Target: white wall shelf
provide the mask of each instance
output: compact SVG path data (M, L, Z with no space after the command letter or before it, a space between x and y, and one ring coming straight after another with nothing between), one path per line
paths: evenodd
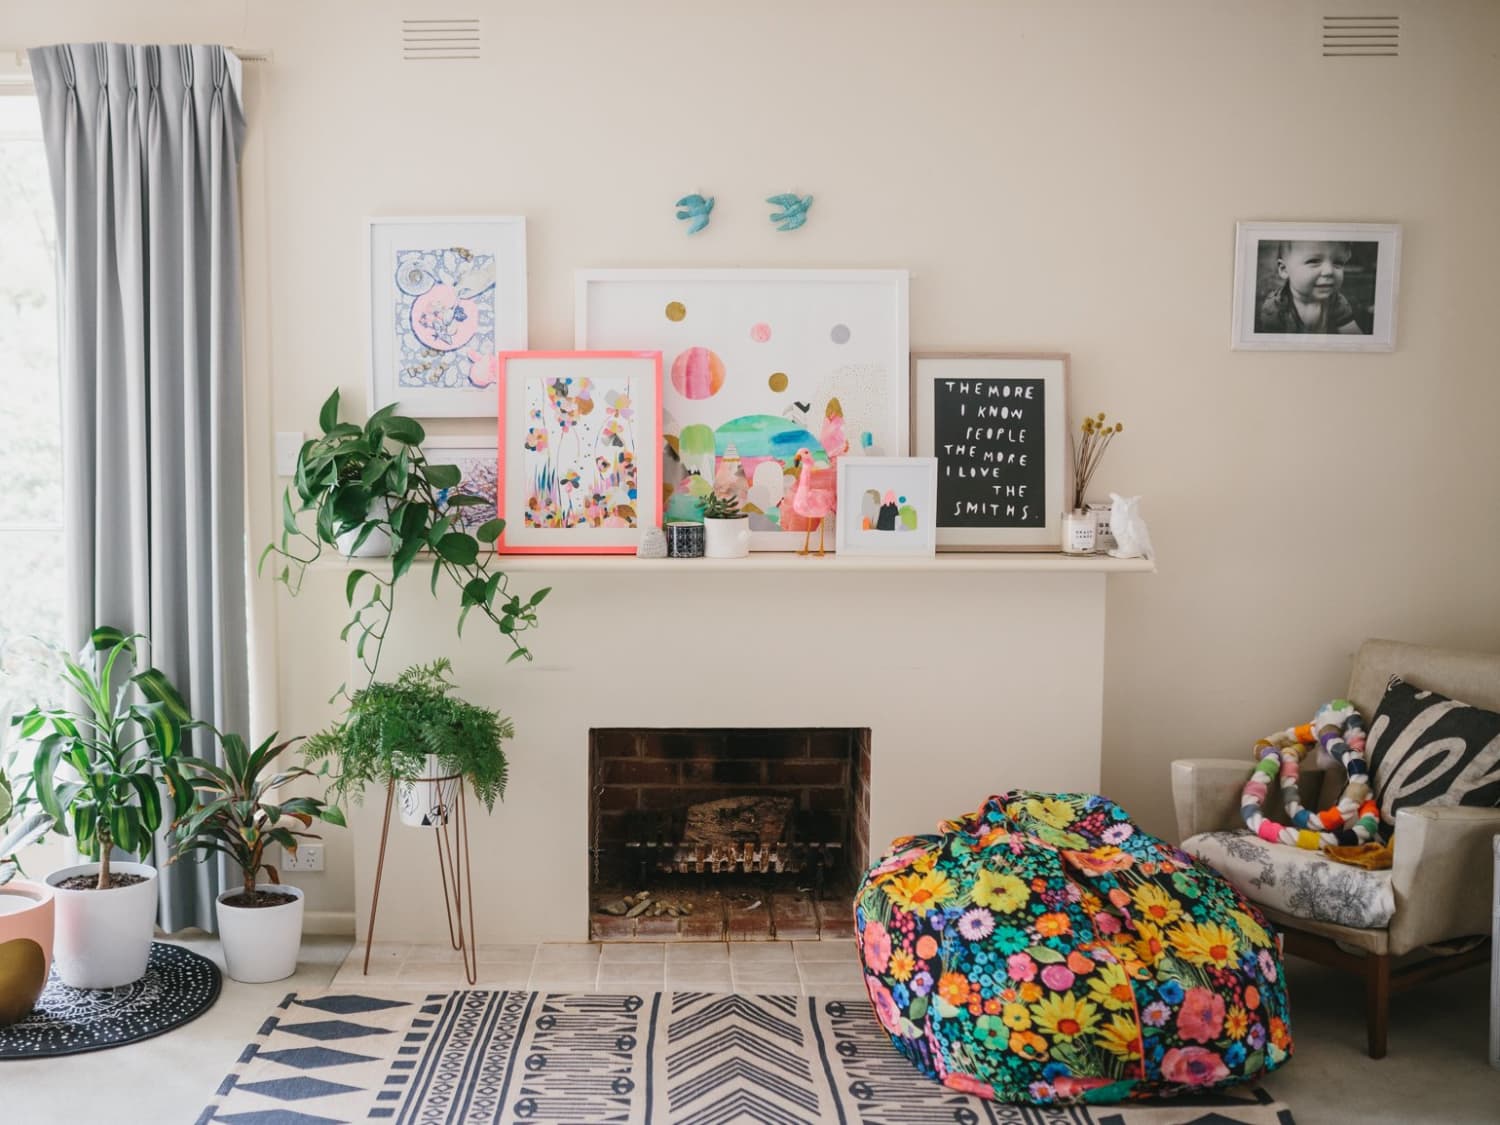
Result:
M723 572L881 573L893 571L940 574L973 573L1039 573L1046 572L1099 574L1155 573L1154 559L1115 559L1106 555L1072 556L1056 552L942 553L932 557L841 557L831 552L823 557L802 557L793 552L756 552L743 559L642 559L627 555L502 555L496 560L497 568L508 572L607 572L615 574L668 572L689 575ZM314 566L360 567L375 573L389 571L389 558L343 560L326 555ZM422 572L424 561L419 559L412 572Z

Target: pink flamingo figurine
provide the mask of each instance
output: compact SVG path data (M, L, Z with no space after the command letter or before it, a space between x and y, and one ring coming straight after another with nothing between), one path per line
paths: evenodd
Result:
M836 487L829 487L826 479L821 483L815 483L813 459L809 449L803 448L798 450L794 463L800 470L797 482L791 497L792 508L795 513L810 520L816 520L820 533L819 558L824 555L824 541L827 516L836 509ZM803 547L798 553L804 556L808 554L812 527L811 522L807 528Z

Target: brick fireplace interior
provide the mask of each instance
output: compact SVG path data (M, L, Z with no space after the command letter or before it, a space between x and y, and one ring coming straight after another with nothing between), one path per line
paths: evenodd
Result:
M590 731L590 936L595 940L799 940L851 935L851 897L869 852L870 730L866 728L662 729L656 728L603 728Z

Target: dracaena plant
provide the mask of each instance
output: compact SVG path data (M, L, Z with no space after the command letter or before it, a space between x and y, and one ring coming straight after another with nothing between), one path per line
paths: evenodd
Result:
M77 658L64 658L62 680L81 703L81 708L37 706L11 720L24 738L39 738L31 774L30 796L63 831L71 834L80 853L100 863L97 886L107 890L111 879L111 849L116 846L146 859L164 816L160 782L164 782L176 817L185 813L193 802L192 790L180 772L185 732L202 724L193 720L181 695L161 671L150 667L128 674L137 664L140 635L100 626Z
M357 635L356 653L373 681L399 581L431 551L430 589L434 595L444 574L460 589L459 635L469 613L477 609L513 644L512 660L531 657L519 634L536 625L536 608L550 590L544 588L524 599L510 591L508 575L493 567L493 547L506 523L492 518L470 533L461 522L461 509L488 503L483 497L457 491L463 476L456 466L430 462L421 450L426 431L415 420L396 414L394 404L376 411L362 426L338 420L340 394L336 389L322 405L319 420L321 435L306 442L299 452L293 483L283 496L283 531L279 542L266 547L259 564L274 554L282 561L276 577L297 594L308 565L346 533L356 533L352 553L380 528L392 538L391 576L360 568L351 569L346 582L346 600L353 613L341 636ZM311 534L305 530L298 516L313 513Z
M296 779L315 776L302 765L279 770L274 763L297 739L277 742L274 734L250 752L240 735L223 735L223 766L196 758L184 758L182 765L201 802L173 825L178 850L171 863L192 852L200 862L216 854L224 855L241 871L244 893L253 894L260 872L267 872L272 883L280 884L279 871L264 858L267 845L276 844L295 855L299 840L321 838L308 830L316 819L344 827L345 821L339 809L311 796L278 796L278 791Z

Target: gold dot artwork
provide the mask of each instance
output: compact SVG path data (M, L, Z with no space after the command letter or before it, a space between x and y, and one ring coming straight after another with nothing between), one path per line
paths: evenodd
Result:
M665 308L665 314L668 320L674 322L680 322L686 317L686 308L681 302L673 301L667 304Z
M785 391L789 384L788 376L783 372L778 371L770 375L768 382L770 389L774 392L780 393Z

